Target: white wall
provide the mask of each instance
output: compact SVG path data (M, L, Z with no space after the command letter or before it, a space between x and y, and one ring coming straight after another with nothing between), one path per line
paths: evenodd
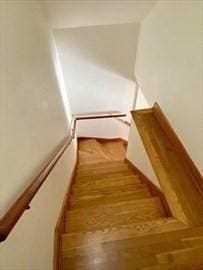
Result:
M77 121L77 136L80 137L87 137L108 138L121 138L125 140L129 140L128 139L129 126L126 125L122 123L115 119L96 119L94 120L87 120Z
M65 112L70 112L69 108L64 109L55 67L57 67L51 33L42 16L38 1L1 1L1 84L1 145L0 212L1 216L6 211L30 182L33 177L67 134L69 127L69 116ZM5 270L48 270L52 269L53 253L53 238L54 228L64 195L70 181L70 176L75 160L75 143L68 150L40 190L31 204L31 209L25 212L6 241L0 244L0 269Z
M3 1L1 15L1 77L1 170L1 189L0 214L4 213L19 194L29 183L31 178L44 163L67 134L69 127L62 100L54 66L55 61L53 53L52 41L50 32L43 18L37 2L33 1Z
M147 153L145 149L141 138L138 132L135 124L133 118L131 121L131 125L128 140L127 154L126 155L127 159L132 163L148 177L157 187L161 188L152 166Z
M203 72L202 67L202 1L165 1L158 1L158 2L141 24L138 47L136 62L135 73L142 92L150 107L156 101L158 102L188 151L194 161L200 170L203 169L203 153L202 140L203 132L202 128L203 122L203 100L202 77Z
M70 183L70 178L76 158L75 140L69 147L57 165L48 177L31 203L31 209L25 212L5 242L1 243L0 258L0 269L5 270L49 270L53 269L53 257L54 235L54 231L57 220L65 193Z
M59 28L76 27L96 25L105 25L122 23L139 22L150 10L153 6L157 0L138 0L134 1L130 0L120 1L111 0L105 1L106 0L98 1L87 0L67 1L57 1L43 0L42 3L51 23L54 28Z
M135 91L135 85L134 68L136 53L137 39L139 28L138 24L124 24L103 26L83 27L79 28L59 29L54 31L57 46L59 53L68 94L72 111L75 114L89 112L109 111L116 110L125 112L131 110Z

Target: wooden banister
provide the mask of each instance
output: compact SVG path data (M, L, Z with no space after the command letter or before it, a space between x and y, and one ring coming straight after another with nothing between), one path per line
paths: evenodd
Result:
M79 120L87 120L98 119L111 118L124 117L127 115L123 113L113 113L111 114L103 114L99 115L101 114L95 115L79 115L75 117L76 121Z
M108 118L123 117L127 115L119 112L115 114L92 115L86 115L85 117L79 116L75 117L72 122L71 135L64 140L59 148L53 156L47 163L36 177L35 176L31 183L19 197L0 220L0 243L6 239L13 228L26 209L28 209L31 207L29 205L33 198L35 196L39 189L45 181L47 177L55 166L67 148L70 144L75 135L76 126L76 122L80 120Z
M62 145L58 150L54 156L48 162L40 172L32 181L31 183L15 202L1 219L0 222L0 242L4 241L7 237L25 210L29 208L29 205L31 201L52 170L71 142L72 140L72 136L71 136L67 138L66 138Z

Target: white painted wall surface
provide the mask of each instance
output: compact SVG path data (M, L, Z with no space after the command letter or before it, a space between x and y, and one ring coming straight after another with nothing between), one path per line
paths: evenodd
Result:
M143 94L150 107L156 100L161 107L192 158L201 171L203 168L203 99L202 76L203 72L202 65L202 1L158 1L147 17L142 22L140 30L135 72L137 78Z
M138 24L125 24L87 27L63 29L55 30L54 34L60 58L71 107L73 114L90 112L111 111L111 110L126 112L132 109L133 98L135 91L134 67L136 55L137 38L139 29Z
M131 123L131 125L128 140L127 154L126 155L127 159L132 163L148 177L150 181L152 181L157 187L161 188L158 180L153 169L147 153L145 149L141 138L138 132L135 124L132 118Z
M9 208L19 195L30 183L33 177L67 134L69 128L68 117L65 112L71 111L64 109L55 67L57 67L50 31L45 22L40 10L38 1L12 1L1 1L1 94L1 146L0 211L1 216ZM25 212L6 241L0 244L0 270L52 270L53 254L53 239L54 229L65 192L70 182L70 175L76 158L75 149L75 144L72 144L40 190L32 202L30 210Z
M31 179L42 165L53 152L67 134L69 126L63 104L55 68L55 57L53 49L51 34L41 13L41 11L36 1L4 1L0 3L2 8L1 13L1 83L1 176L0 183L1 187L0 206L0 214L3 214L30 182Z
M130 0L121 1L109 0L108 1L104 0L95 1L89 0L85 0L69 1L71 0L56 1L44 0L39 2L41 2L53 28L61 28L76 27L96 25L102 25L117 24L135 22L139 22L151 9L153 7L157 0L138 0L134 1Z
M31 204L31 209L26 211L25 212L5 242L1 243L0 258L0 269L5 270L53 270L53 257L54 235L54 231L56 223L65 194L70 183L70 178L76 159L75 140L69 147L57 165L48 177L34 198Z
M121 138L125 140L127 140L128 139L129 127L115 119L97 119L93 120L87 120L77 121L77 133L76 133L78 137L88 137L107 138Z

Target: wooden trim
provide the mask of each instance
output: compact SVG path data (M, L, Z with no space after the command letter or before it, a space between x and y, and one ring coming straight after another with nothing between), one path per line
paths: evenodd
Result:
M82 116L78 116L74 118L77 120L83 120L98 119L113 118L120 117L124 117L127 115L123 113L114 113L116 114L104 115L96 115Z
M202 194L203 190L203 178L200 172L191 158L188 153L180 139L171 125L163 112L158 103L155 103L153 107L153 112L163 129L168 137L168 138L176 151L179 157L183 162L186 168L190 173L193 177L192 177L195 181L196 184L201 192Z
M31 201L38 191L39 189L46 179L67 148L71 142L72 141L72 137L70 136L65 139L59 149L55 152L54 156L50 159L37 176L33 179L31 183L26 189L14 203L6 213L0 220L0 242L4 241L7 237L19 219L26 209L29 209L29 205Z
M78 163L78 151L76 146L76 152L77 150L76 157L76 161L74 167L74 168L70 177L70 184L67 189L62 205L60 211L57 221L54 233L54 256L53 261L54 259L53 266L53 270L60 270L61 268L61 257L62 239L62 235L65 231L65 217L67 210L68 207L69 209L69 204L70 196L75 177L76 170Z
M167 201L165 196L163 192L140 170L130 161L126 158L125 161L135 172L137 174L140 176L142 182L148 186L151 194L160 198L160 202L161 201L165 211L165 213L167 217L171 217L173 216Z

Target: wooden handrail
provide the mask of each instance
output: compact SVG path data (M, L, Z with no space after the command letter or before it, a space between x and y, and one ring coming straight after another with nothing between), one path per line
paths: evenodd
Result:
M28 209L31 207L29 205L33 198L35 196L39 189L45 181L47 177L55 166L67 148L70 144L73 138L75 137L76 123L79 120L93 119L104 118L109 118L122 117L127 115L122 113L116 113L118 114L102 115L91 115L83 117L79 116L75 117L72 122L71 135L66 138L62 143L59 149L43 168L37 176L33 179L31 183L19 197L0 220L0 243L6 239L13 228L26 209Z
M29 205L31 201L52 170L71 142L72 140L72 136L69 136L71 137L66 138L62 145L55 155L54 156L44 167L37 176L33 179L31 183L20 196L1 219L0 222L0 242L4 241L7 237L25 210L30 208Z
M75 117L76 121L79 120L87 120L98 119L111 118L124 117L127 115L124 113L113 113L111 114L103 114L99 115L101 114L95 115L97 114L93 115L79 115Z

